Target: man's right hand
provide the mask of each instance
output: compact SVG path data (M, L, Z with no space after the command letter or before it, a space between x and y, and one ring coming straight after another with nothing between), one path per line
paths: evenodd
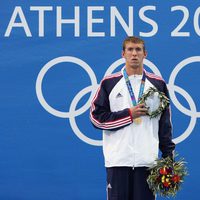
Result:
M145 107L145 104L137 104L139 105L130 108L130 111L132 115L133 119L143 116L147 115L147 111L149 110Z

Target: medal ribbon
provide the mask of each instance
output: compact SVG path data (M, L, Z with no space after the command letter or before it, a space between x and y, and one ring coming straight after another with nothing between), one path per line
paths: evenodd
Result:
M146 78L145 72L143 70L143 74L141 82L140 87L138 98L138 99L137 103L136 100L131 84L127 73L125 68L124 67L123 73L126 83L128 89L132 102L133 106L136 106L140 99L141 98L144 91L145 82Z

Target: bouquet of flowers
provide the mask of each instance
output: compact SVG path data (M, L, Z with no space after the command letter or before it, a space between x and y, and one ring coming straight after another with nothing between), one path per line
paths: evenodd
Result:
M157 160L157 164L151 168L150 169L150 174L148 177L147 181L149 185L149 187L153 192L154 194L158 194L165 197L175 196L176 194L180 189L182 182L183 184L184 178L187 174L188 176L187 168L185 167L185 163L183 159L179 159L181 160L175 162L169 157L165 158L163 158L159 160Z
M148 110L147 114L152 118L156 117L163 112L163 111L169 104L169 100L165 95L163 92L161 92L155 88L154 87L150 87L142 96L139 102L140 103L144 103Z

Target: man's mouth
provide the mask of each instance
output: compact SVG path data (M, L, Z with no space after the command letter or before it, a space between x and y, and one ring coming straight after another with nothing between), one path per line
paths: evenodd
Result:
M131 60L135 62L139 60L134 58L132 59Z

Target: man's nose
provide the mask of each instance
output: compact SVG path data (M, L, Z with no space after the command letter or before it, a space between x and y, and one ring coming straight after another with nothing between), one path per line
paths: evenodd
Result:
M133 49L132 51L132 55L137 55L137 53L136 49Z

